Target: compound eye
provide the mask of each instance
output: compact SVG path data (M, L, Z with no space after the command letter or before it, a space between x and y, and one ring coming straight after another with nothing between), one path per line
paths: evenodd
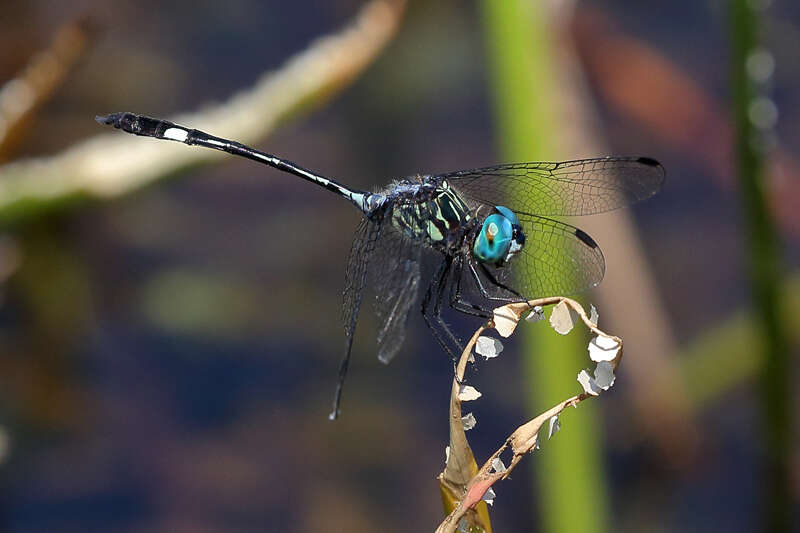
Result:
M513 227L510 221L505 217L500 214L492 214L485 219L473 246L473 254L477 260L485 263L496 264L500 264L506 259L513 235Z
M502 206L495 206L495 210L510 221L512 225L516 226L520 226L520 223L515 213L510 209L506 207Z

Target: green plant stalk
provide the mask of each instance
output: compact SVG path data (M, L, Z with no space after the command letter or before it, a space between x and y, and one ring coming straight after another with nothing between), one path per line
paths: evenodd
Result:
M722 401L738 387L748 384L763 368L763 344L755 312L743 309L736 312L692 341L676 358L691 408L698 415ZM800 342L800 273L796 273L782 285L780 291L784 296L785 315L788 328L790 346L797 346Z
M757 311L764 355L761 376L761 404L765 452L762 475L762 524L764 530L772 532L789 531L792 510L791 499L791 484L792 400L790 382L792 374L787 336L782 319L779 286L781 276L778 235L765 200L763 177L764 164L763 155L757 144L759 133L750 119L748 112L755 95L755 88L747 72L746 62L758 43L760 14L751 0L732 0L731 5L733 114L736 126L736 161L747 231L753 303Z
M557 88L551 85L550 43L544 10L539 3L525 0L482 0L479 4L485 28L489 81L493 98L495 121L503 161L553 159L557 147L552 135L557 135L550 105L555 101ZM605 531L608 521L608 499L603 470L602 437L597 419L600 413L593 405L583 405L563 418L564 429L551 440L544 442L534 464L538 481L542 531L591 533ZM535 413L541 412L560 399L574 394L578 388L575 378L580 368L585 365L586 339L577 332L561 337L548 327L526 327L524 366L530 409Z

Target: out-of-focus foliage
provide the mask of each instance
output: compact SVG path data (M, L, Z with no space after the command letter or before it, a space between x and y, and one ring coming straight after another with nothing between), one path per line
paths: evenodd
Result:
M388 368L374 360L374 318L366 311L359 326L343 418L334 425L326 421L343 335L338 321L344 264L356 216L343 202L269 169L220 157L209 167L191 166L169 180L108 201L74 203L72 194L56 210L30 211L0 236L0 525L6 531L427 531L442 518L434 474L441 470L452 367L415 315L404 349ZM563 64L549 56L574 44L592 105L598 110L591 123L609 153L656 156L669 171L663 194L630 211L645 261L607 252L607 271L632 282L638 264L648 269L655 286L647 302L665 311L662 346L677 346L656 362L665 372L637 373L635 361L649 360L645 349L627 351L615 387L598 402L564 414L562 429L528 470L521 468L497 492L491 520L496 531L527 530L553 507L548 500L576 482L568 473L580 463L595 472L583 495L599 508L559 506L564 523L601 528L613 517L614 531L685 530L751 531L758 526L762 486L755 482L763 447L756 380L762 365L755 327L765 315L750 304L741 196L734 185L728 5L688 1L663 3L581 2L561 33L541 20L500 13L514 2L465 6L463 1L412 2L397 35L378 60L348 88L313 112L283 124L258 146L358 187L371 189L399 176L482 166L511 158L550 159L600 155L586 145L557 153L560 132L585 112L551 71ZM68 22L89 15L100 33L24 123L4 157L18 164L56 155L102 132L93 116L125 109L160 116L201 111L255 85L262 72L275 70L314 40L345 25L362 6L357 1L200 3L84 2L80 5L8 0L0 17L0 84L17 76ZM776 2L762 14L764 45L775 61L766 89L775 106L747 109L760 123L772 116L764 203L777 224L779 251L792 270L800 258L797 198L800 78L794 67L800 13L794 2ZM481 458L528 415L525 398L532 394L558 401L549 391L561 379L580 392L575 376L585 365L540 349L524 364L536 372L519 372L521 346L511 341L500 356L473 378L483 397L473 411L481 430L470 441ZM627 339L645 327L625 296L599 306L603 326ZM653 391L682 390L684 435L656 431L676 408ZM784 292L792 369L797 356L797 293L791 282ZM132 170L121 157L99 154L99 161L113 178ZM622 234L596 235L592 216L580 222L608 252ZM450 314L447 320L463 335L475 330L476 321ZM158 141L130 138L137 151L160 150ZM497 123L517 140L507 145L495 136ZM647 420L640 407L662 405L656 420ZM677 441L693 443L684 454L667 455ZM493 36L484 30L489 10L497 10ZM560 118L551 97L562 99L567 119ZM538 337L545 324L526 325ZM548 330L559 347L569 341ZM194 149L176 145L176 158ZM796 389L796 371L785 372ZM71 178L52 173L55 184ZM537 31L515 31L525 23Z

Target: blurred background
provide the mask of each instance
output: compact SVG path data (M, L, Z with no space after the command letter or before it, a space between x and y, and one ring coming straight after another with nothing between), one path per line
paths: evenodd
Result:
M798 150L800 146L800 4L789 2L459 2L257 1L203 2L5 1L0 9L0 304L0 528L7 531L431 531L444 518L435 477L443 467L452 366L413 311L405 347L388 368L375 360L375 320L367 304L362 310L340 421L327 422L344 335L339 319L345 262L358 213L324 190L248 161L109 131L94 123L94 115L125 110L166 117L195 112L184 124L248 142L357 188L374 189L395 178L506 162L631 154L655 157L668 169L664 193L625 212L577 220L603 247L607 262L606 282L578 299L598 306L601 327L626 339L626 352L613 391L564 415L560 432L501 485L491 515L495 531L796 531L800 480L796 424L800 238ZM574 375L587 364L581 332L560 338L540 324L527 326L498 359L480 365L471 380L485 395L471 407L479 423L468 435L480 464L523 421L578 390ZM343 27L363 35L315 61L287 63L294 55L319 49L321 35L342 36ZM447 319L466 337L479 323L452 313Z

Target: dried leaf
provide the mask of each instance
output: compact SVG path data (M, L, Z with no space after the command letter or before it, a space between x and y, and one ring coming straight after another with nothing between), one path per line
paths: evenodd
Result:
M475 346L475 352L487 359L496 357L503 351L503 345L499 340L485 336L479 336Z
M493 310L493 320L495 329L502 337L507 338L514 332L519 320L519 316L511 310L509 306L502 306Z
M477 422L476 418L474 416L471 412L466 415L462 417L462 424L465 431L471 430L476 426Z
M482 498L483 501L490 505L493 505L494 499L497 497L494 491L491 487L487 489Z
M563 300L553 308L550 319L550 323L554 330L560 334L565 335L571 331L579 317Z
M598 335L590 340L588 347L589 354L592 361L598 362L605 361L612 361L616 358L620 348L619 343L613 338L601 335Z
M615 377L612 363L603 361L597 364L595 371L595 376L594 380L597 385L604 390L607 390L612 387L615 381Z
M597 310L593 304L590 304L590 321L594 324L595 328L598 324L599 316Z
M612 364L606 361L599 362L595 369L593 379L586 370L582 370L578 375L577 380L582 386L585 392L594 396L598 396L602 392L609 389L615 383L615 377Z
M594 379L592 378L586 370L581 370L578 375L577 380L581 385L586 393L594 396L598 396L602 392L602 388L598 386Z
M537 322L543 320L545 317L543 309L541 306L535 306L531 311L525 318L526 321L531 322Z
M464 401L470 401L475 400L481 397L482 395L478 390L471 386L462 384L459 389L458 399L463 402Z
M502 473L506 472L507 468L503 462L499 457L497 457L493 459L492 464L492 469L493 471L498 473Z
M549 421L548 439L552 438L553 435L560 430L561 425L557 414L556 416L551 417Z

